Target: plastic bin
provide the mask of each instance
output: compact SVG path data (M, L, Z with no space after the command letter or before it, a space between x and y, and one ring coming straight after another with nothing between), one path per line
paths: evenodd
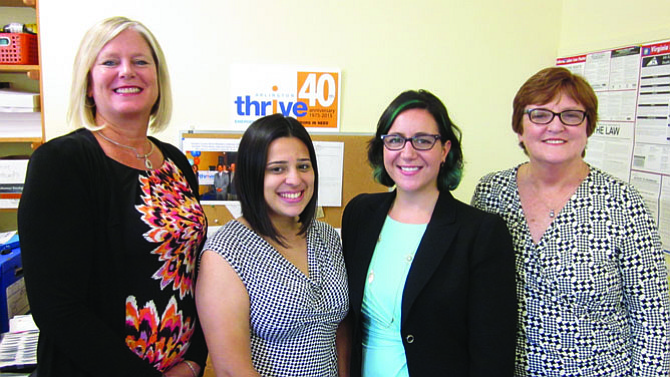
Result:
M34 65L39 64L38 51L38 44L37 35L25 33L0 33L0 64Z

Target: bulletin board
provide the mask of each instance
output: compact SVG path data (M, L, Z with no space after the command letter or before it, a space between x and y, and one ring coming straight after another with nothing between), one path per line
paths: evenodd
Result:
M336 228L340 228L343 209L352 198L361 193L378 192L386 192L388 188L374 181L372 177L372 168L368 165L367 154L367 146L369 141L373 136L369 134L314 134L310 135L313 141L332 141L344 143L344 153L342 185L342 207L323 207L323 217L318 218ZM233 218L231 214L224 205L211 205L207 204L203 206L210 226L221 226ZM218 133L194 132L190 131L181 134L181 138L219 138L238 139L242 138L242 133Z

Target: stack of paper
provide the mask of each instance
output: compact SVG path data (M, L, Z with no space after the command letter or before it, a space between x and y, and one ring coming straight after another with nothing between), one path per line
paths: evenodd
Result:
M39 93L27 92L11 89L0 89L0 137L5 138L40 138L42 135L40 105L40 97Z
M39 335L39 330L35 324L31 314L17 315L9 320L9 332L2 334L2 338L0 341L0 376L11 376L10 372L22 372L26 374L16 374L13 376L28 376L30 372L36 368L37 360L37 347Z
M5 372L11 371L18 372L29 372L35 369L37 364L37 346L39 335L39 330L28 330L26 331L4 333L0 342L0 371Z
M27 159L0 159L0 208L18 208L18 204L20 199L25 180L28 161Z
M30 92L13 89L0 89L0 112L40 112L40 97L39 93Z

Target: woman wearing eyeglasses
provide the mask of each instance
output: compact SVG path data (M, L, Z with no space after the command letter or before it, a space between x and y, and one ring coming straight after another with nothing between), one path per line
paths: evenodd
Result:
M386 109L378 122L376 136L369 142L368 157L377 181L395 189L391 192L359 195L345 207L342 224L343 249L349 278L350 308L348 316L337 332L341 371L356 376L511 376L514 362L513 348L516 323L516 309L512 242L504 223L500 218L457 201L450 193L460 182L463 162L460 141L460 130L452 123L442 102L429 92L421 90L401 93Z
M563 68L546 68L532 76L520 89L514 98L512 126L529 161L511 169L488 175L481 179L473 198L473 206L503 216L514 239L517 270L518 327L515 376L668 376L670 363L669 300L667 275L657 228L640 195L629 184L583 162L588 137L595 131L597 119L597 97L585 79Z

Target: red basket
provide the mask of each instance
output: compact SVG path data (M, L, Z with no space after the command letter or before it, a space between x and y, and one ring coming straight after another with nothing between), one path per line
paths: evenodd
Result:
M9 64L32 65L38 64L38 46L37 35L25 33L0 33L0 64Z

